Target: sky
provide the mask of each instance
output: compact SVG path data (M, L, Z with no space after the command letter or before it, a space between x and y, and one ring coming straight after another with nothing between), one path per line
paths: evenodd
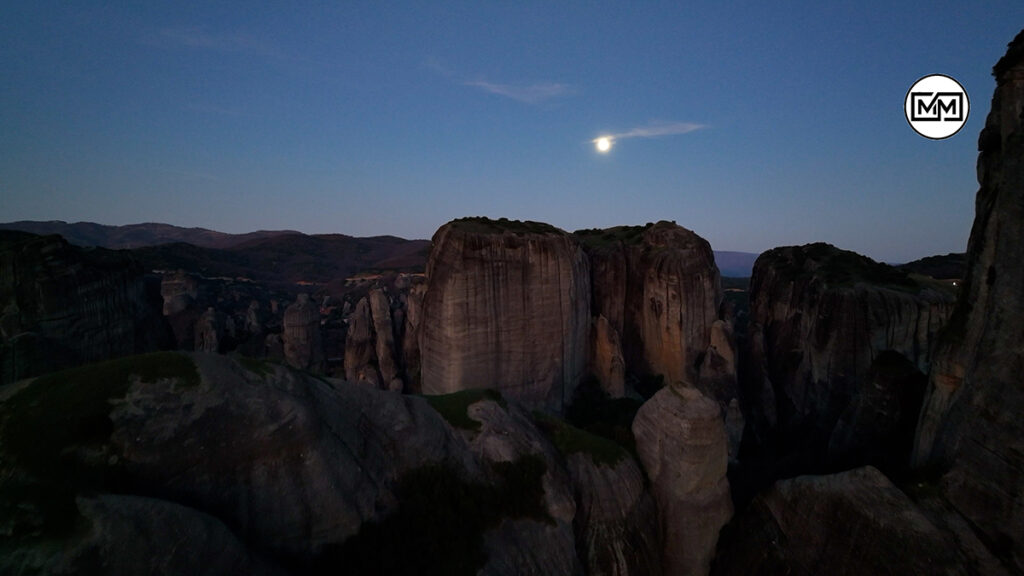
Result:
M776 246L825 241L890 263L965 250L975 210L977 141L994 89L991 68L1024 24L1024 2L1015 1L902 3L880 2L455 2L19 2L0 0L0 221L35 220L91 221L116 225L155 221L238 233L261 229L428 238L446 221L467 215L544 221L567 230L672 220L702 235L717 250L759 252ZM903 99L916 79L935 72L952 76L966 88L971 106L967 125L950 139L935 141L916 135L903 116ZM595 137L620 134L607 154L595 150Z

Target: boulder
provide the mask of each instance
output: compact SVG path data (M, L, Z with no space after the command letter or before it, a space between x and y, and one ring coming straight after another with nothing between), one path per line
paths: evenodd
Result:
M708 574L720 530L731 518L733 509L726 472L728 461L728 441L719 405L694 388L669 384L639 408L633 423L637 453L650 481L657 504L663 538L662 566L666 576Z
M855 576L864 574L945 575L970 573L957 551L953 540L937 528L915 504L874 467L864 467L829 476L804 476L777 482L771 489L756 497L749 507L723 533L712 573L716 576L743 575L749 574L807 576L822 574Z

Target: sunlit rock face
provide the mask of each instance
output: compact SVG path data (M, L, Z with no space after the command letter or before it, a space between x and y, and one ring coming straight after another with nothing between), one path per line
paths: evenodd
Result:
M157 349L169 344L169 335L160 313L161 303L156 284L148 284L139 265L127 253L96 248L88 249L72 246L58 236L39 236L5 230L0 236L0 383L6 383L65 367Z
M986 124L979 138L978 174L980 186L976 199L976 213L967 252L968 267L959 301L934 361L928 391L917 432L914 463L923 467L950 469L941 482L947 499L1016 571L1024 571L1024 450L1024 383L1024 323L1024 132L1021 128L1021 114L1024 109L1024 32L1011 43L1008 52L993 69L997 84Z
M894 268L824 243L773 249L762 254L756 262L751 283L750 359L747 388L751 397L775 397L775 406L753 405L753 422L762 424L776 420L782 434L817 466L826 460L845 461L850 452L873 448L859 445L860 439L874 438L888 447L897 441L891 436L880 438L870 430L859 432L876 411L886 412L885 427L904 429L900 459L905 461L920 400L920 382L912 376L928 372L931 344L953 309L952 287L936 282L915 279ZM907 363L910 367L907 378L891 378L886 368ZM842 417L844 421L840 439L830 442ZM772 389L768 395L752 393L767 385ZM891 362L882 361L885 354L895 359Z
M436 232L427 268L427 287L423 297L418 329L422 393L436 394L483 387L500 390L505 396L535 408L559 411L569 402L585 370L590 311L590 278L587 258L573 236L545 224L474 219L462 219L447 224Z
M722 296L719 274L709 243L693 232L671 222L662 221L645 227L620 227L603 230L584 230L577 233L591 261L595 326L608 336L598 338L593 349L595 374L610 392L618 391L618 375L609 359L616 357L615 340L620 342L625 372L638 376L662 376L665 382L697 383L700 360L708 347L713 323L717 320Z
M639 409L632 426L638 455L650 481L657 504L663 538L662 565L666 576L707 574L714 554L720 530L732 516L733 508L726 471L728 463L728 439L718 403L704 396L698 389L671 384L656 394Z

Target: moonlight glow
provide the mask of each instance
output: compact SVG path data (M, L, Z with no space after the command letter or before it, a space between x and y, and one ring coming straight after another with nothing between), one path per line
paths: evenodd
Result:
M612 146L612 139L609 137L600 137L595 140L595 144L596 148L599 152L604 153L608 152Z

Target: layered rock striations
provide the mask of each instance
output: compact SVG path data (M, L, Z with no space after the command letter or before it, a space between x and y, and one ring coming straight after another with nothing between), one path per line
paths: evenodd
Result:
M860 428L857 419L882 411L891 428L912 429L920 397L919 382L913 375L928 372L931 342L952 310L952 288L938 282L913 278L891 267L826 244L771 249L758 258L751 284L750 342L754 343L748 369L747 398L775 398L775 406L750 406L757 423L776 421L784 437L802 446L800 450L817 462L826 456L833 460L844 460L850 451L864 451L872 447L851 443L850 430ZM902 358L913 368L905 378L891 378L882 373L889 365L899 365ZM843 436L828 446L840 419L845 418ZM771 386L767 394L760 391L763 386ZM908 446L905 439L900 444L905 452ZM888 443L888 438L876 438L879 442ZM883 354L895 360L885 362Z
M398 360L399 356L395 343L396 339L391 310L390 300L381 288L377 287L370 290L369 294L358 302L348 321L348 329L345 342L345 378L351 382L361 383L374 387L396 391L403 391L403 382Z
M650 481L658 509L663 539L662 565L666 576L707 574L713 557L720 530L732 516L733 508L726 471L728 462L728 439L718 403L708 398L695 388L670 384L653 396L637 413L632 426L638 455Z
M141 352L155 350L168 344L167 328L160 314L161 304L154 284L148 283L139 265L125 252L73 247L58 236L41 236L9 231L0 234L0 383L6 383L61 368Z
M585 370L590 310L590 278L588 262L575 237L545 224L474 219L463 219L448 223L435 234L427 269L427 286L423 296L418 327L418 336L422 391L428 395L482 387L496 389L509 398L537 408L559 411L569 402Z
M1024 424L1020 416L1024 409L1024 332L1020 331L1024 310L1024 199L1024 131L1021 118L1024 100L1024 32L1011 42L1008 52L993 69L997 84L988 118L979 139L978 175L980 186L976 199L976 213L967 251L967 269L957 307L939 345L917 431L914 463L923 468L948 470L941 481L943 495L999 557L1016 572L1024 571Z
M661 376L668 383L682 382L697 383L699 379L699 366L709 344L712 326L718 317L722 295L718 270L709 243L694 233L673 223L664 221L644 227L620 227L603 230L584 230L576 232L590 259L593 291L592 312L596 329L595 341L591 348L591 361L595 375L613 395L619 391L617 358L621 357L624 366L621 370L637 377Z

